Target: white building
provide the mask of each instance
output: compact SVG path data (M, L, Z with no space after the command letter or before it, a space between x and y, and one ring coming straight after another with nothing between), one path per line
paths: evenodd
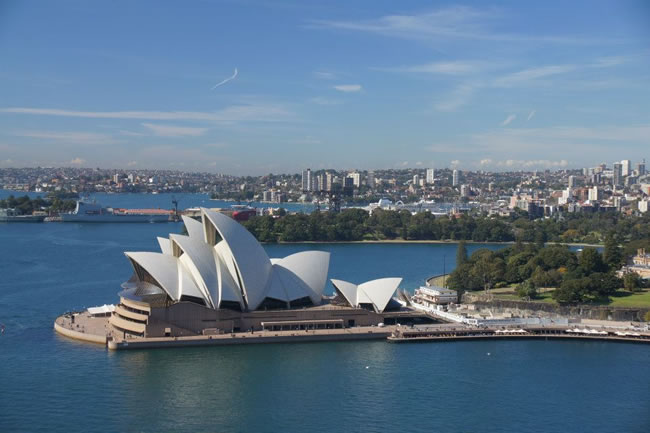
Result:
M455 169L454 169L452 173L452 186L458 186L459 182L459 171Z
M622 160L621 163L621 175L624 176L628 176L632 174L632 165L630 160Z
M458 303L458 295L456 291L449 289L438 287L420 287L418 290L417 288L413 297L414 301L425 306L430 307L435 305L439 305L453 303Z
M597 186L594 186L588 190L588 200L591 201L599 201L601 198L601 192Z
M359 188L361 184L361 174L357 172L352 172L347 175L348 178L352 179L352 183L355 188Z
M435 169L433 168L428 168L426 171L426 183L428 184L432 184L434 183L435 175Z
M648 205L650 202L650 200L646 199L644 199L638 201L638 210L643 213L647 212L648 210Z

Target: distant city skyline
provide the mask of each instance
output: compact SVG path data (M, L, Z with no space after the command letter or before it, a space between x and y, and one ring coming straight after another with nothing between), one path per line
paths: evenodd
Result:
M254 175L328 169L455 168L461 170L514 170L575 169L630 160L632 168L646 156L650 143L650 5L645 1L501 2L494 7L483 2L341 2L305 4L301 2L199 2L186 5L164 2L133 2L89 3L67 0L56 2L8 0L0 6L0 167L58 166L206 171L237 175Z

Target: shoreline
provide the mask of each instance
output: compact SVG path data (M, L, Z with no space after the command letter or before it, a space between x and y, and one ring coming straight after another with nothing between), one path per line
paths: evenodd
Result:
M270 245L313 244L451 244L456 244L463 242L470 244L488 245L492 244L497 245L512 245L516 244L516 241L482 241L460 240L413 240L394 239L390 240L369 240L347 241L289 241L267 242L260 242L265 245ZM556 242L548 242L544 245L564 245L576 247L589 247L600 248L604 246L603 244L572 243Z

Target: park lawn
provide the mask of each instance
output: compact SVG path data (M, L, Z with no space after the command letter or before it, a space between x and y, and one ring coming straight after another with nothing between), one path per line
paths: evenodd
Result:
M539 295L536 298L531 300L531 302L539 302L556 304L551 295L552 291L548 291L537 294ZM494 299L522 301L522 298L515 294L509 293L511 294L503 293L496 293L495 294L493 290Z
M643 308L650 308L650 290L647 289L641 292L634 292L634 293L622 290L617 291L617 293L610 297L610 303L606 305L617 307L625 307L632 308L636 307Z

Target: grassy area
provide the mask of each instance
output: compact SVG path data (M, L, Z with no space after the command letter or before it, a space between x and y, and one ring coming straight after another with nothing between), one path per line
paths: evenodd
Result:
M595 301L587 304L592 305L604 305L613 307L634 308L650 308L650 290L647 289L641 292L630 292L620 289L606 300ZM509 288L505 289L498 289L492 290L495 299L510 300L522 300ZM538 294L537 299L530 300L533 302L540 302L556 304L552 297L552 290L548 290ZM510 293L506 292L510 289Z
M650 308L650 290L646 290L641 292L634 292L636 293L628 292L623 290L619 290L616 294L610 297L610 301L607 305L616 307L641 308Z

